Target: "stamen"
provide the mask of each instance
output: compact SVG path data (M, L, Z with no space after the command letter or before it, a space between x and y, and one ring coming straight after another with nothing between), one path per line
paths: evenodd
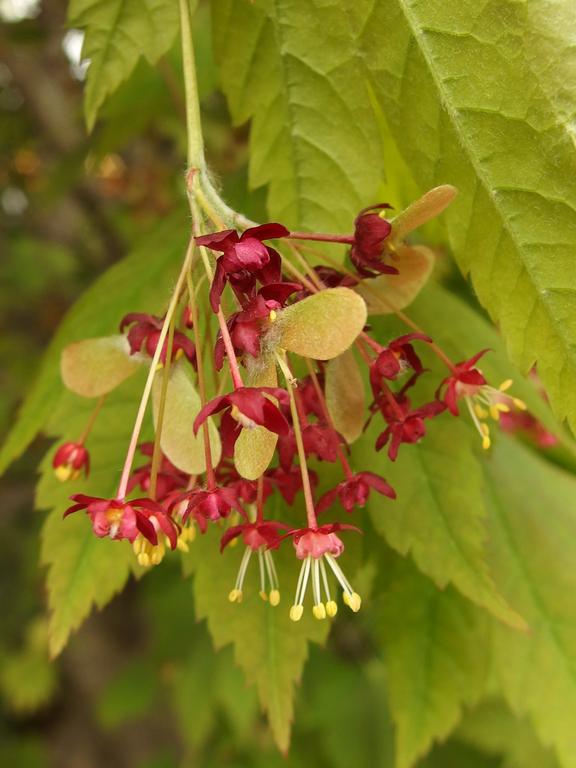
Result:
M312 564L312 582L314 602L313 611L313 615L319 620L326 618L326 612L325 607L321 600L320 583L320 575L319 560L315 558Z
M354 594L352 587L348 581L339 565L333 556L329 554L325 554L325 558L328 563L341 586L344 591L344 594L350 596Z
M269 594L269 601L271 606L277 606L280 601L279 585L274 563L271 553L268 550L264 550L264 560L271 587Z
M300 620L303 614L303 600L309 576L311 562L311 558L309 555L303 562L301 567L296 590L295 602L294 603L290 610L290 619L295 622Z
M260 578L260 590L259 594L262 600L267 601L268 597L266 590L266 584L264 562L263 553L261 547L258 551L258 555Z
M489 436L489 429L486 424L480 422L475 412L471 397L464 397L473 422L482 438L482 447L486 450L490 447L491 443Z
M332 619L337 613L338 607L335 601L331 599L330 591L328 581L324 560L323 557L320 561L320 569L322 574L322 578L327 600L325 607L326 609L326 614Z
M252 554L252 550L250 547L246 547L238 573L234 589L230 592L228 597L231 602L236 602L240 603L242 600L242 588L249 562Z

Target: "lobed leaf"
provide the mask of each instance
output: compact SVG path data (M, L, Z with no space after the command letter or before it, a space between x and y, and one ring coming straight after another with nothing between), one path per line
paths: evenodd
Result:
M168 0L87 0L71 0L68 13L69 25L84 30L85 36L82 51L82 58L89 61L85 99L85 111L88 128L92 130L99 110L105 100L132 73L142 56L152 65L169 50L179 29L178 4Z
M214 38L222 85L235 124L242 124L251 119L250 184L254 187L268 185L268 208L271 216L290 227L323 228L339 232L352 228L354 213L375 200L382 174L382 153L369 92L362 84L367 74L366 62L357 45L372 5L369 0L293 0L289 3L260 0L250 3L233 0L214 0L213 7Z
M396 725L396 768L409 768L428 752L434 741L443 741L461 719L463 708L477 701L484 692L490 657L487 645L489 624L477 609L450 588L440 591L408 562L395 557L391 569L387 570L385 586L378 615L378 637L382 641L387 663L387 680L391 713Z
M94 606L101 608L124 587L134 562L134 556L129 544L95 537L91 524L84 512L78 512L63 520L63 513L70 504L70 494L81 492L106 498L114 496L122 463L128 445L132 424L128 414L136 411L140 383L139 378L135 382L109 396L96 422L87 444L91 455L91 472L89 478L63 483L56 479L51 465L52 449L42 463L42 475L37 488L36 504L41 509L50 510L42 530L41 562L48 567L47 581L48 605L50 611L49 628L49 648L52 656L59 655L71 635L87 617ZM66 440L75 439L87 421L94 404L68 394L52 417L50 432Z
M300 622L294 623L289 619L287 602L296 583L297 572L300 564L287 547L274 554L282 581L282 602L276 608L264 603L258 595L259 587L258 564L252 561L246 580L243 602L239 605L228 601L227 596L234 584L244 547L237 547L218 555L217 532L211 528L192 554L195 572L194 591L198 618L206 618L216 649L232 643L236 662L242 669L249 683L256 686L261 704L266 711L275 740L281 750L286 751L289 745L295 685L299 682L308 653L308 642L323 642L328 630L328 623L316 621L308 610ZM290 574L290 581L286 583L286 574Z
M576 8L571 0L447 0L441 3L418 0L382 0L372 6L361 47L373 72L372 85L401 153L422 190L448 181L459 189L459 197L444 215L455 255L463 274L470 274L480 300L502 331L511 360L525 373L536 363L556 414L576 426L576 333L574 252L576 244L576 153L572 124L576 103L575 58L572 33L576 22Z
M542 743L555 748L563 768L576 767L576 735L573 725L573 713L576 709L576 609L573 598L576 579L573 565L576 554L576 515L573 503L576 496L576 481L573 475L557 469L524 447L510 439L503 439L495 448L493 460L485 464L487 501L490 506L489 526L491 563L498 582L506 587L506 595L523 614L531 627L528 635L511 632L500 626L494 628L494 668L498 683L510 707L519 716L529 716Z
M381 504L372 498L368 504L373 525L401 555L411 554L419 568L441 588L451 583L469 599L488 610L501 620L516 628L527 628L524 620L510 606L502 596L492 576L487 562L486 547L487 538L482 468L474 451L475 434L457 419L445 414L427 423L427 435L420 443L402 447L396 462L390 462L384 452L373 455L374 425L363 442L363 454L368 466L385 477L397 492L397 500L383 512Z

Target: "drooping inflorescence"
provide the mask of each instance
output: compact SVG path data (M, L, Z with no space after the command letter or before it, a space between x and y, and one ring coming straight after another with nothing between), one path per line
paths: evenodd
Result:
M508 394L509 381L495 389L476 365L486 350L455 364L427 333L410 322L410 332L395 338L376 338L365 320L374 300L398 315L431 274L431 251L404 242L411 230L442 212L456 194L448 185L431 191L393 220L386 219L388 204L375 205L359 213L351 236L292 232L279 223L202 233L203 217L198 220L171 300L163 317L131 312L120 321L120 335L77 343L64 350L63 374L66 385L79 395L101 397L82 438L59 447L53 461L56 476L64 481L88 472L89 456L85 444L107 393L143 365L148 376L115 498L105 499L76 493L67 514L85 510L96 536L129 540L142 567L160 563L168 549L184 550L212 525L221 529L221 550L239 539L244 543L238 574L228 598L240 604L251 562L259 573L260 595L271 607L279 605L281 578L273 552L292 544L301 566L289 617L298 622L311 591L314 617L321 619L337 615L336 591L340 589L345 604L356 613L362 603L339 563L345 548L340 533L360 528L341 521L319 522L318 515L341 510L350 516L366 505L370 496L381 499L384 515L397 494L384 477L356 463L350 445L373 420L381 425L374 447L395 461L399 453L425 438L429 420L459 416L461 403L479 432L484 449L491 447L486 418L506 418L506 429L524 428L530 417L521 401ZM347 250L350 268L310 263L307 241L338 243ZM417 401L419 379L430 375L420 358L424 353L437 355L447 372L428 401ZM334 486L317 495L318 469L324 461L338 466L341 474ZM150 395L153 399L155 441L140 443L140 431ZM272 520L266 509L273 493L282 497L285 516ZM133 470L138 445L147 462ZM372 400L364 405L362 378L367 381ZM113 355L117 373L108 379L102 371L110 370Z

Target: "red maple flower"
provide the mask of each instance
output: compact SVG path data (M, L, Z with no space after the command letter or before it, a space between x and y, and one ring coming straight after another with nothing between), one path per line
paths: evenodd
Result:
M130 346L131 355L141 351L150 357L154 357L165 318L143 313L129 313L122 319L119 331L123 332L128 326L132 326L126 335ZM175 330L172 347L172 360L177 359L183 355L195 366L196 362L196 352L194 343L184 334ZM166 363L168 339L165 339L160 356L160 360L162 364Z
M229 592L229 601L241 603L243 595L243 586L248 566L252 555L257 552L259 562L260 584L260 597L274 606L278 605L280 601L279 583L273 558L270 550L277 549L282 540L279 531L289 527L277 521L262 521L260 522L248 522L235 526L230 527L223 535L221 541L221 552L233 540L241 535L246 546L241 562L234 588ZM267 592L268 582L271 587Z
M266 395L276 398L282 404L289 403L289 395L285 390L277 387L239 387L227 395L217 396L206 404L201 410L195 420L193 427L196 435L202 423L212 415L228 408L232 416L245 428L253 428L261 425L270 431L280 435L286 433L289 429L289 424L285 417L276 405Z
M443 412L446 408L445 404L439 401L434 401L412 410L410 400L404 395L394 397L396 405L392 405L388 400L382 399L378 404L380 410L388 424L385 430L378 436L375 446L376 450L380 450L389 443L388 456L392 461L396 460L401 443L412 444L419 442L426 434L425 419L433 418Z
M302 430L302 437L304 449L307 456L315 455L318 460L332 463L337 461L338 455L338 443L344 440L330 427L321 423L315 423L304 426ZM284 435L280 435L277 447L280 465L287 472L290 468L297 452L296 442L293 427Z
M52 465L54 469L56 477L63 482L72 479L76 479L83 471L86 478L89 474L90 462L89 453L82 443L72 442L66 442L58 448L53 458Z
M355 506L363 508L369 497L371 489L391 499L396 499L396 494L393 488L381 477L371 472L366 471L358 473L342 481L334 488L326 492L319 500L316 506L317 513L319 514L329 508L338 497L346 512L350 513Z
M311 576L314 603L313 614L318 619L336 616L337 604L331 597L326 568L327 564L342 588L344 602L356 613L361 607L361 598L352 588L336 560L344 551L344 545L337 533L344 530L360 531L355 526L339 523L329 523L315 528L303 528L290 530L286 535L292 537L297 557L302 563L296 591L295 601L290 610L290 618L296 622L302 617L304 599L308 582ZM322 599L322 586L326 597L326 605Z
M397 338L384 347L380 347L378 355L370 366L370 381L375 397L381 390L380 379L395 380L402 374L411 369L420 376L424 371L422 364L411 343L414 339L430 343L433 339L421 333L411 333Z
M221 552L233 540L241 535L245 545L255 551L263 547L267 549L277 549L282 541L282 537L279 532L290 527L282 522L266 520L261 522L247 522L228 528L222 536L220 546Z
M383 257L386 240L390 234L392 229L390 222L380 216L376 211L391 208L389 204L384 203L364 208L355 220L354 242L351 249L350 258L360 275L364 277L373 277L379 274L397 274L399 270L385 263Z
M264 284L278 281L280 277L280 257L274 249L264 245L263 240L286 237L290 232L283 226L274 222L246 229L240 236L235 230L226 230L197 237L195 243L223 253L217 260L214 277L210 291L210 302L214 312L218 312L221 296L225 285L228 280L238 295L243 297L252 290L258 281Z
M300 284L296 283L281 282L263 286L254 297L249 300L242 310L231 315L227 321L228 330L236 353L240 355L245 353L257 358L260 354L261 337L275 319L277 311L282 309L289 296L301 288ZM219 332L214 351L216 369L221 370L225 354L225 348L221 334Z
M99 537L108 537L112 539L126 539L132 543L140 535L154 546L158 544L158 533L163 533L168 540L172 549L176 548L178 535L178 527L160 504L150 499L143 498L131 500L106 499L82 494L77 494L70 497L75 503L66 510L65 517L79 510L85 510L91 520L94 533Z
M470 396L476 394L479 388L487 384L487 381L482 373L475 366L479 359L489 351L487 348L479 352L471 358L456 364L452 373L442 381L437 393L439 397L443 387L445 391L442 400L450 412L455 416L459 416L458 401L461 397Z
M456 364L451 374L443 380L436 393L437 398L444 403L450 412L455 416L459 415L458 400L464 399L473 422L482 438L482 445L484 449L489 449L491 444L490 429L485 420L489 417L498 422L503 414L510 412L512 406L523 412L527 405L521 400L506 393L512 384L512 380L508 379L501 383L498 388L491 386L479 369L475 367L477 362L488 350L484 349L468 360Z
M287 469L280 467L267 470L264 477L264 490L268 489L276 488L288 505L292 505L296 495L302 488L302 476L299 467L294 466ZM308 473L311 486L313 488L318 484L318 477L316 473L309 469Z
M258 494L256 481L246 479L240 476L232 462L224 459L220 463L215 471L217 481L221 485L234 491L238 500L246 504L252 504L256 502ZM263 501L267 498L272 491L265 482L264 487Z
M228 487L218 487L210 489L197 488L179 495L172 503L172 508L178 505L182 519L185 523L191 515L197 522L208 521L216 521L228 517L232 510L236 510L244 514L235 489ZM205 526L200 525L204 533ZM186 507L182 506L185 501Z

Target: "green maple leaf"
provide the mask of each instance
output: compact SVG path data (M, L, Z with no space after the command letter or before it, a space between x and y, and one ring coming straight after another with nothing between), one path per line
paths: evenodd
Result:
M41 560L48 568L47 580L48 604L50 612L49 629L49 644L51 655L55 656L65 647L71 633L77 629L94 607L101 608L123 588L134 566L135 558L128 543L97 538L85 513L79 512L64 520L63 513L70 504L69 496L74 493L86 493L106 498L114 496L119 474L128 445L132 423L125 415L136 410L141 379L139 375L136 380L110 395L96 422L87 444L91 457L90 478L61 483L55 476L51 464L53 450L49 451L42 465L42 475L37 489L36 504L42 510L51 510L43 526ZM95 403L68 394L52 417L48 432L65 440L77 439Z
M371 83L404 159L422 190L448 181L460 190L459 198L445 215L455 257L464 274L470 274L480 300L500 326L512 360L525 372L536 363L556 413L576 426L576 334L574 250L576 245L576 155L573 125L576 97L572 34L576 13L572 0L442 0L379 0L367 22L363 45L373 73Z
M68 19L70 25L82 29L85 33L81 58L89 60L85 98L86 119L89 130L93 127L99 110L107 97L117 89L131 74L142 56L152 65L169 50L179 29L178 4L169 0L72 0L69 9Z
M270 214L289 226L324 227L340 231L350 228L354 214L375 197L382 173L380 140L368 89L363 83L367 71L358 41L370 3L347 0L314 1L298 0L289 3L261 2L249 3L232 0L216 0L213 4L215 45L222 83L234 121L240 124L252 118L251 137L250 178L252 186L269 185L268 203Z
M330 623L315 620L307 609L301 621L296 623L289 620L289 605L300 565L290 547L286 546L274 554L282 581L282 602L276 608L264 603L258 595L257 576L258 564L254 562L247 578L243 602L239 605L228 600L228 594L233 587L244 548L242 544L219 555L217 531L210 530L202 540L192 545L193 550L189 557L193 561L195 602L198 618L206 618L216 649L233 643L235 661L242 669L249 683L255 684L261 703L267 714L276 741L281 751L286 751L289 745L295 685L299 682L308 653L308 642L324 642Z
M387 665L387 680L390 710L397 727L395 765L399 768L408 768L429 751L434 741L443 741L460 720L464 706L476 702L484 692L489 659L486 647L488 621L477 609L451 588L441 592L409 562L394 558L383 579L384 587L375 606L377 634L382 643Z
M530 716L542 744L556 747L563 768L576 767L576 736L573 726L573 713L576 709L576 610L573 598L576 579L573 565L576 554L576 514L574 508L576 482L573 476L554 467L509 438L497 444L493 459L486 464L487 492L490 508L489 523L491 564L499 583L506 585L505 594L522 613L530 627L530 633L525 635L508 631L499 625L494 628L494 664L500 688L514 712Z

